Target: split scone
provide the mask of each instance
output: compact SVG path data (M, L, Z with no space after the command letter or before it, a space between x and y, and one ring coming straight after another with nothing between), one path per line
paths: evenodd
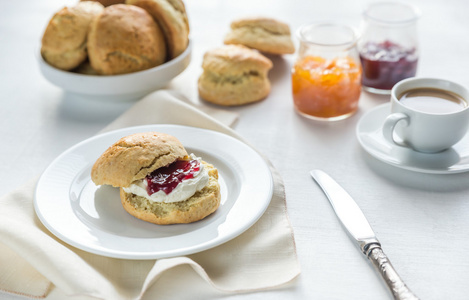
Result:
M268 71L272 68L273 64L269 59L258 52L241 45L224 45L224 46L211 50L205 53L202 64L203 72L198 81L198 90L200 97L209 102L221 105L228 106L241 105L262 100L270 93L270 82L268 78Z
M289 25L280 21L271 18L261 17L252 17L235 20L231 24L231 31L225 36L224 43L227 44L240 44L263 52L277 55L294 53L295 49L291 36Z
M86 1L79 3L72 7L64 7L51 18L44 33L42 38L41 53L42 57L51 65L62 70L70 70L75 68L87 59L87 38L90 25L94 19L101 13L104 8L103 5L97 2Z
M122 138L106 150L95 163L91 172L91 179L97 185L111 185L115 187L120 187L120 196L124 209L135 217L151 223L162 224L191 223L202 219L216 211L219 206L221 197L217 169L212 165L204 161L192 154L188 155L185 149L178 139L170 135L156 132L147 132L134 134Z

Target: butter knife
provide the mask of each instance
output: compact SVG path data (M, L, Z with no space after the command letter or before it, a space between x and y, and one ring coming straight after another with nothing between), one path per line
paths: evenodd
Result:
M333 179L327 174L320 170L311 170L311 175L325 193L335 212L341 222L350 235L358 244L361 250L368 258L372 264L382 277L393 295L394 299L404 300L419 299L405 284L397 273L387 257L384 253L378 240L370 225L359 207L349 194Z

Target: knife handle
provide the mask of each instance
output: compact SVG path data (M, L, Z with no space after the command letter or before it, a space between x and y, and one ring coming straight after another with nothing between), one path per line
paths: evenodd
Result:
M391 291L393 295L395 300L415 300L419 299L405 284L395 270L388 258L385 254L381 248L379 244L372 244L368 249L368 258L384 279L387 285Z

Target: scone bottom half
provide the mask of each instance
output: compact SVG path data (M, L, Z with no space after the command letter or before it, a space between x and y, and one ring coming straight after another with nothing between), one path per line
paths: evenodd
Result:
M167 134L155 132L133 134L122 138L107 149L97 160L92 168L91 179L97 185L111 185L115 187L120 187L120 196L124 209L133 216L145 221L162 225L166 224L189 223L201 220L216 211L219 206L221 197L217 169L209 163L203 161L199 162L208 173L207 184L201 186L195 193L187 199L175 202L157 202L123 190L135 183L147 180L147 176L154 176L158 173L158 169L163 170L186 161L190 162L190 158L183 146L177 138Z
M208 184L202 189L186 200L178 202L167 203L151 201L143 197L130 193L126 193L122 187L120 190L120 196L123 207L128 213L139 219L152 223L162 225L189 223L195 222L201 220L210 215L218 209L221 200L220 187L218 180L218 172L216 168L206 162L202 162L208 170L209 178Z

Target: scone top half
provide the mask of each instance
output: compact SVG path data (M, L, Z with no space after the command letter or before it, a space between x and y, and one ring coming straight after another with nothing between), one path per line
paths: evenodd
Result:
M115 187L128 187L134 182L142 179L155 170L167 166L172 163L187 156L188 154L178 139L168 134L153 132L147 132L130 135L122 138L106 150L98 159L95 163L92 169L91 176L92 181L97 185L111 185Z
M247 74L245 73L255 72L262 76L267 76L267 72L272 68L273 64L268 58L259 53L241 45L227 45L212 50L205 53L202 66L205 71L209 71L218 75L219 76L242 76Z
M245 18L241 18L233 21L230 26L232 29L236 29L250 26L254 27L256 26L264 29L272 34L285 35L290 35L290 30L289 25L283 22L276 20L272 18L264 17L247 17Z
M272 18L260 17L249 17L236 20L231 23L231 31L225 36L224 43L227 44L239 44L244 45L250 48L256 49L262 52L276 55L291 54L295 52L295 48L291 36L289 25L287 24Z

